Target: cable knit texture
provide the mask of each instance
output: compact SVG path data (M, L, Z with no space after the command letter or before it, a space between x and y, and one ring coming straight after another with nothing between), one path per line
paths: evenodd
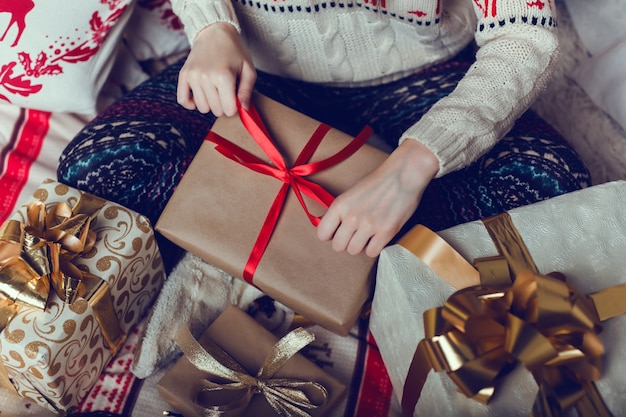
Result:
M494 145L511 127L516 118L525 111L549 80L555 67L558 49L554 0L295 0L171 0L175 10L185 25L187 35L191 41L203 27L216 22L230 22L240 31L249 48L258 69L277 75L306 81L346 86L372 85L397 79L452 57L474 39L480 48L476 61L456 90L435 106L400 137L400 142L408 138L421 141L438 157L440 164L439 176L467 166Z

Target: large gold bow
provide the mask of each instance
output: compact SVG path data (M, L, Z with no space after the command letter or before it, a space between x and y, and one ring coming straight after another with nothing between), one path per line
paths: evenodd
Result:
M55 203L48 210L42 201L30 202L26 208L27 223L9 219L0 229L0 297L4 299L0 304L0 331L5 328L22 306L44 311L52 287L64 303L71 303L79 296L90 303L111 352L115 354L126 338L120 326L114 308L108 283L99 277L82 270L72 262L75 258L91 251L96 241L95 232L90 229L91 223L101 209L106 204L106 200L84 193L72 209L67 203Z
M402 401L403 410L406 416L411 416L430 370L447 372L462 393L486 404L493 396L504 376L518 364L523 364L532 374L539 388L532 410L532 416L560 416L575 407L580 416L611 416L594 383L601 375L601 366L604 349L599 335L602 321L623 313L623 309L605 308L597 300L605 300L612 290L623 293L626 287L621 285L587 296L568 284L561 273L543 275L537 272L536 267L509 216L505 214L483 221L502 256L486 259L487 266L476 260L482 283L488 277L502 284L498 285L473 285L459 290L449 297L443 306L430 309L424 313L425 337L419 342L406 379ZM442 248L442 241L437 241L438 249L431 245L432 260L446 251L446 259L450 259L451 247ZM461 266L452 269L462 270Z
M204 347L197 342L187 327L182 326L177 335L177 341L188 360L199 369L207 373L207 378L198 382L195 400L199 415L211 416L233 417L241 415L247 408L254 395L258 394L263 395L274 411L281 417L311 417L307 411L324 406L329 395L325 387L316 382L273 377L287 361L300 350L314 340L314 336L302 328L295 329L279 340L268 355L256 376L251 375L237 362L217 345L207 340ZM238 391L236 398L226 404L216 404L216 397L209 394L226 391Z

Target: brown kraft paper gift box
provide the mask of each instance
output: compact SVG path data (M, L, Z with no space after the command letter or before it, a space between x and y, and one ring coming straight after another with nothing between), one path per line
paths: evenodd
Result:
M235 277L243 278L243 271L270 209L283 184L279 179L256 172L226 157L217 151L214 143L205 141L155 226L158 231L175 243ZM329 242L319 241L314 227L290 188L266 249L253 276L252 283L265 293L312 321L340 335L346 335L357 319L364 304L371 295L375 260L363 254L357 256L335 252ZM288 167L292 167L296 158L319 126L319 122L264 96L256 94L253 102L267 130L268 135L282 155ZM387 153L365 143L350 157L307 178L323 187L334 196L346 190L386 159ZM239 117L219 117L211 131L267 162L269 158L251 136ZM352 137L332 127L308 162L320 161L333 155L352 141ZM323 205L304 196L309 212L320 217L326 209Z
M221 348L254 377L262 365L266 357L278 339L242 310L232 304L214 321L198 340L201 345L206 347L207 341L211 341ZM160 395L169 404L186 417L201 417L202 408L195 404L198 387L196 383L203 379L214 380L210 375L194 366L184 355L167 372L157 385ZM346 387L302 355L297 353L289 359L276 374L275 378L284 378L296 381L313 382L323 385L327 392L327 400L324 405L307 411L312 417L326 415L344 398ZM253 397L242 416L274 416L278 415L260 393ZM233 401L238 396L236 391L221 390L210 394L217 406Z

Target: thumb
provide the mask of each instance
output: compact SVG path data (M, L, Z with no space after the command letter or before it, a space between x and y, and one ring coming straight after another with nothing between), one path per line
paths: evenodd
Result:
M248 65L244 65L241 72L237 94L237 96L241 104L244 109L249 110L251 98L255 83L256 79L256 70L252 67Z

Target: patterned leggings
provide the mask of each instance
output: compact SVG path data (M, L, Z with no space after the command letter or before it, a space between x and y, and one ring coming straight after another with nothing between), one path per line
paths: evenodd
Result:
M214 116L184 109L176 103L176 83L182 60L136 88L97 117L78 134L64 151L58 167L58 181L103 197L133 209L156 221L214 121ZM439 230L499 213L517 207L589 186L591 182L589 172L575 152L557 132L531 111L527 111L517 122L505 138L471 166L432 181L425 193L418 209L403 231L417 223ZM374 87L350 88L330 87L284 79L260 73L256 86L257 90L317 119L352 134L368 124L393 148L402 132L418 119L437 101L451 92L473 61L473 51L468 48L454 59L398 81Z

